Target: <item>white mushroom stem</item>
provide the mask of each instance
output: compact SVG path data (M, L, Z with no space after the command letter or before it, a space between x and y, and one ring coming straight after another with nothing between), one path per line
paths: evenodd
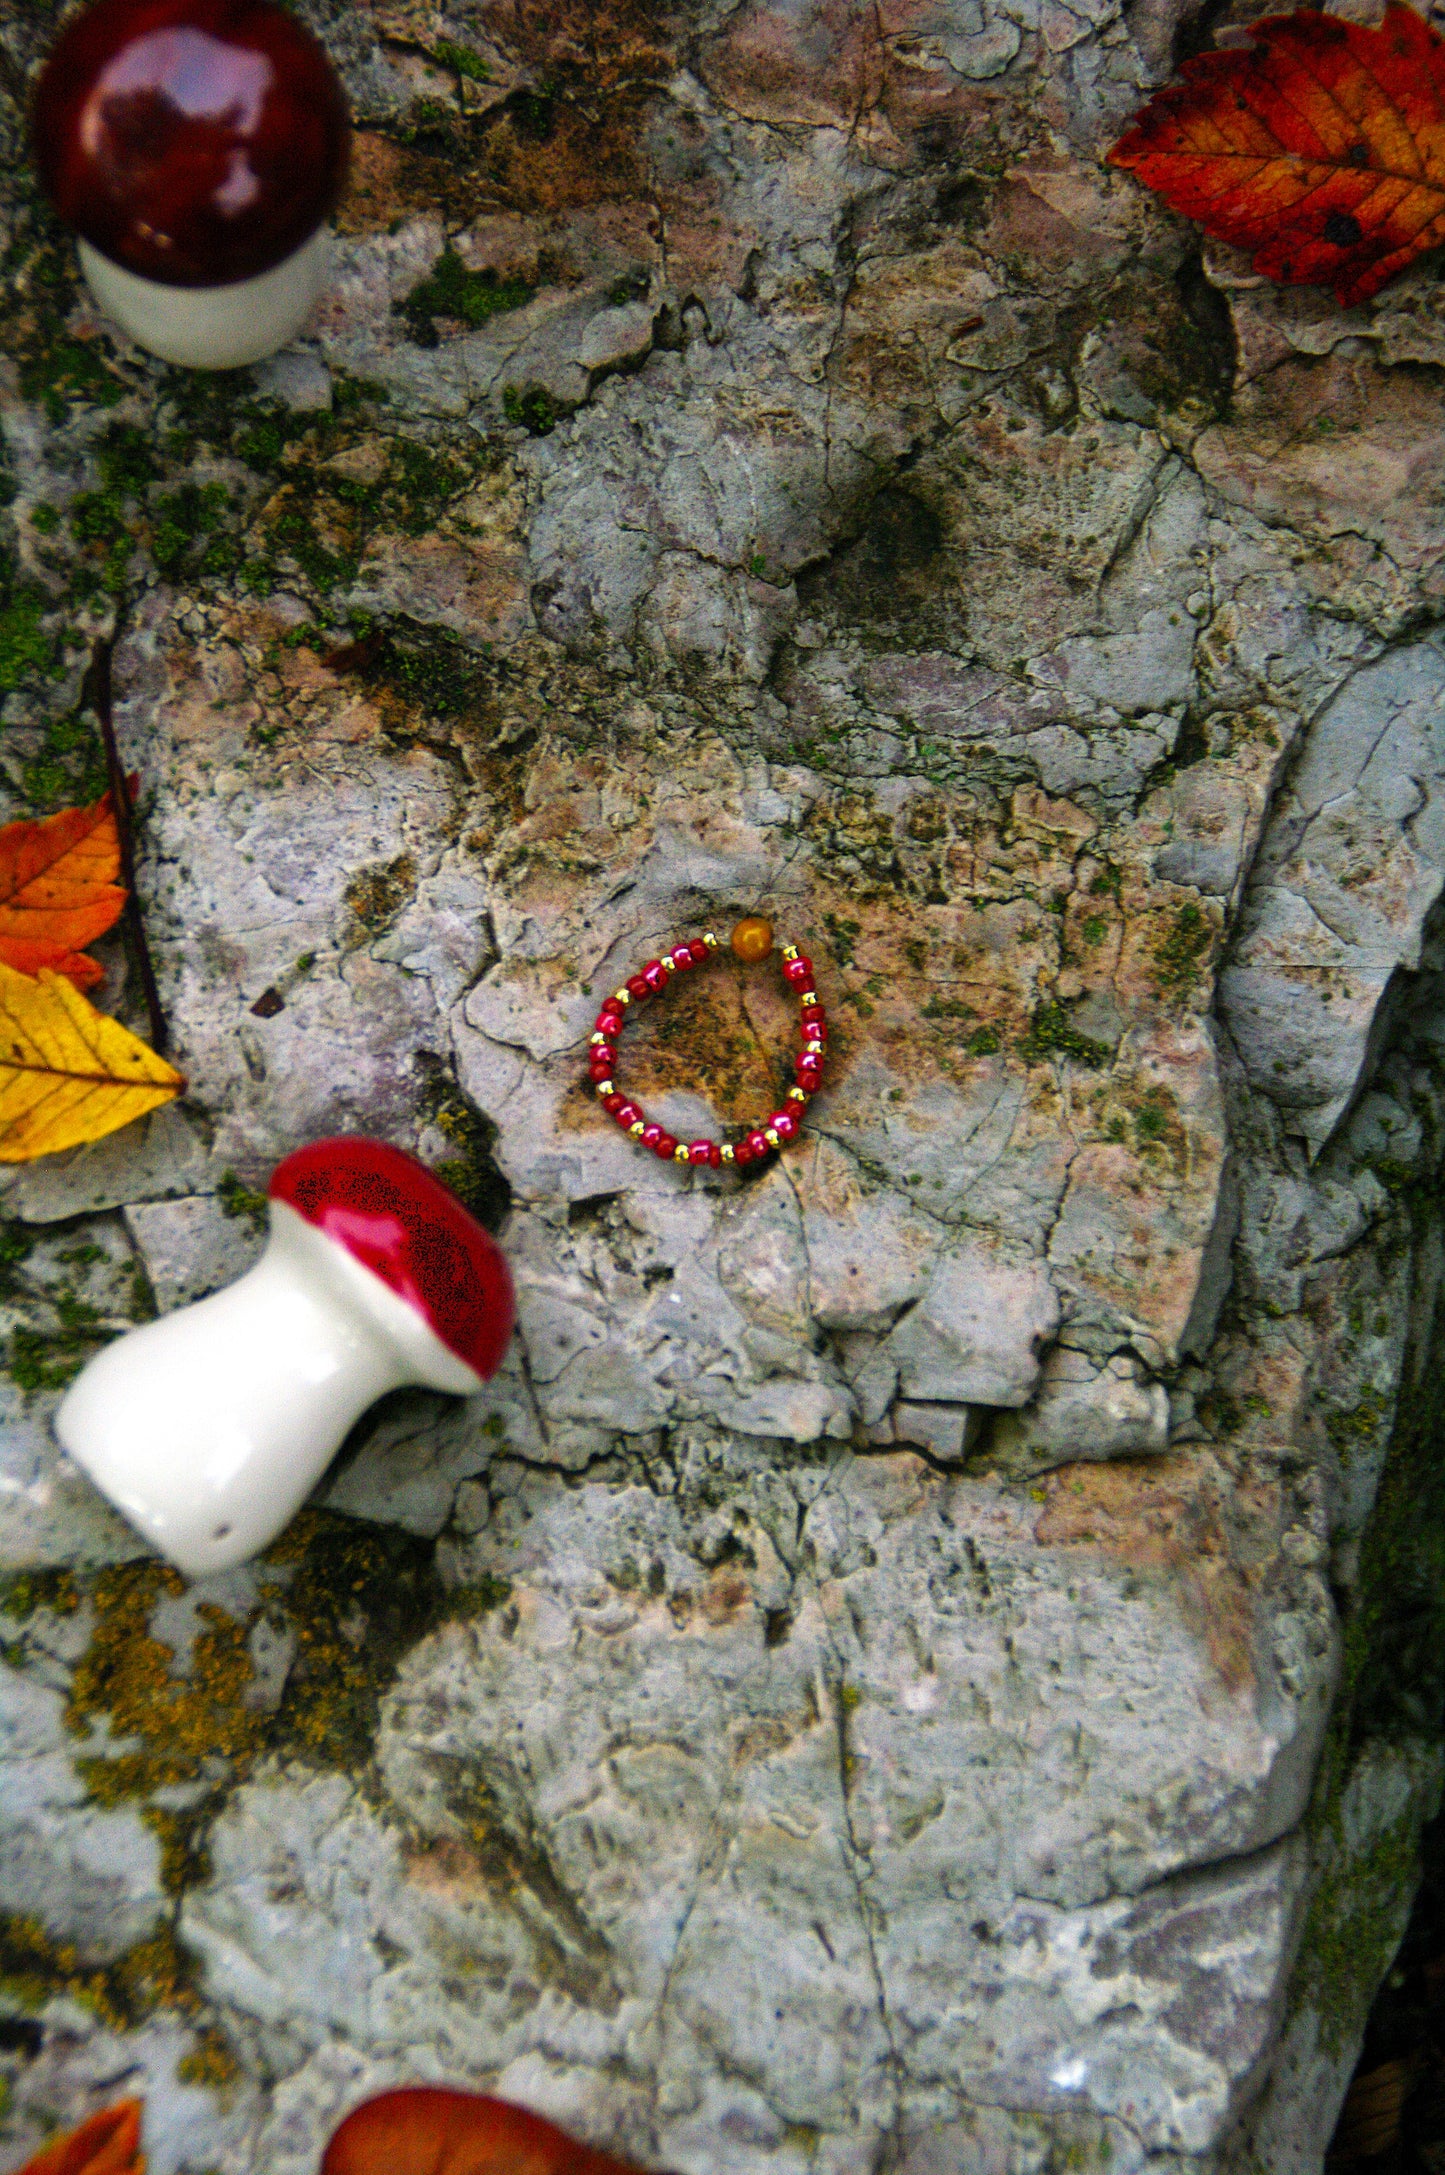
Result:
M478 1374L444 1345L420 1314L363 1265L284 1202L272 1200L269 1244L258 1265L228 1289L124 1336L89 1363L62 1402L54 1424L61 1443L95 1483L156 1548L191 1578L227 1569L263 1550L301 1506L359 1415L384 1392L411 1383L466 1395L482 1387Z
M327 284L330 267L330 233L324 226L288 258L265 273L231 284L207 288L172 286L142 278L103 256L82 238L78 244L81 266L98 305L139 345L167 362L198 368L225 369L259 362L288 344L307 323Z

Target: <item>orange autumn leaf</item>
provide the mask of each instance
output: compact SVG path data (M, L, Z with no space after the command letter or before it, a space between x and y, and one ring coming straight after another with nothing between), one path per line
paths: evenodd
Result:
M1255 271L1279 283L1327 285L1345 306L1361 303L1426 250L1445 239L1445 41L1410 9L1392 0L1381 27L1368 27L1307 9L1255 23L1251 47L1201 55L1183 63L1183 81L1156 94L1108 155L1111 164L1129 170L1217 239L1251 253Z
M140 2150L142 2102L131 2098L98 2113L72 2131L51 2143L26 2163L17 2175L145 2175L146 2161Z
M104 970L90 955L70 951L61 946L26 938L0 938L0 962L27 976L37 977L44 968L65 976L79 991L91 988L104 979Z
M126 893L119 883L120 851L116 820L108 793L90 807L66 810L43 820L15 822L0 829L0 961L30 972L11 951L11 945L47 946L60 955L72 955L110 929L124 908Z
M489 2095L447 2089L418 2087L387 2092L355 2109L335 2131L322 2163L321 2175L639 2175L639 2171L576 2140L544 2118Z

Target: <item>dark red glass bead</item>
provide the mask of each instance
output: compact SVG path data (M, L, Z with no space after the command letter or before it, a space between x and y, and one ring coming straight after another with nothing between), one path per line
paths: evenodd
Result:
M689 1149L690 1162L697 1165L720 1167L720 1149L716 1144L705 1140L693 1141Z
M783 962L783 977L789 985L800 991L813 986L813 968L811 960L802 955L796 959Z
M798 1060L795 1066L795 1077L798 1085L812 1093L823 1077L823 1062L821 1058L804 1056Z
M332 213L346 177L350 131L344 92L322 46L289 11L270 0L99 0L70 19L52 48L31 100L31 146L41 181L63 218L103 256L146 279L186 288L221 286L257 276L291 257Z
M734 1163L738 1166L745 1166L751 1163L755 1158L749 1139L746 1138L736 1144L734 1150Z
M640 1139L643 1146L655 1151L658 1143L663 1137L663 1130L657 1123L653 1122L647 1125Z
M594 1023L594 1032L602 1033L612 1037L620 1032L623 1022L623 1014L618 1010L604 1009L597 1017Z
M634 1000L641 1001L646 999L653 993L646 980L640 974L630 978L626 986Z
M691 948L687 945L679 945L670 952L669 956L675 967L680 971L690 971L694 964Z
M652 1143L653 1151L661 1160L671 1160L675 1155L678 1143L674 1136L662 1130L656 1141Z
M645 964L641 972L641 978L648 990L655 994L660 994L668 985L669 975L660 960L652 960Z
M789 1110L779 1110L772 1113L767 1121L768 1128L776 1132L782 1142L788 1142L795 1138L799 1130L798 1120Z
M625 1100L612 1113L620 1127L630 1130L633 1125L642 1121L644 1114L640 1107L629 1100Z
M771 1151L771 1145L761 1130L754 1130L748 1134L746 1144L750 1150L752 1159L756 1160L766 1157Z
M693 962L700 965L710 956L710 949L704 941L699 938L691 941L688 947Z
M595 1080L611 1079L613 1075L616 1061L614 1053L608 1050L598 1049L589 1056L589 1074Z
M620 1094L615 1092L602 1100L602 1107L609 1116L617 1117L625 1105L625 1098Z

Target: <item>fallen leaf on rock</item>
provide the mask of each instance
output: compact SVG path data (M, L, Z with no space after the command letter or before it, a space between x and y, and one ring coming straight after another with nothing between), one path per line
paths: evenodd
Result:
M542 2117L489 2095L439 2088L414 2087L385 2093L354 2110L335 2132L324 2156L321 2175L639 2175L639 2171L574 2139Z
M117 1022L97 1012L64 978L47 970L33 980L0 963L0 1163L21 1162L102 1137L171 1100L185 1085L183 1077Z
M120 845L115 815L108 793L90 807L69 809L46 819L16 822L0 828L0 961L29 974L42 964L69 973L58 961L74 955L113 926L125 906L126 892L117 880L120 870ZM28 965L19 952L26 950L36 965ZM51 955L41 960L37 947Z
M1307 9L1254 23L1251 47L1201 55L1183 63L1183 81L1156 94L1108 156L1222 241L1251 252L1255 271L1280 283L1326 285L1346 307L1364 301L1423 252L1445 239L1445 41L1410 9L1393 0L1378 29Z
M63 947L30 938L14 937L0 940L0 962L25 975L35 977L44 969L61 974L79 990L91 989L104 978L102 967L86 953L69 951Z
M140 2149L142 2103L135 2099L123 2101L92 2116L79 2127L45 2147L19 2170L17 2175L145 2175L146 2161Z

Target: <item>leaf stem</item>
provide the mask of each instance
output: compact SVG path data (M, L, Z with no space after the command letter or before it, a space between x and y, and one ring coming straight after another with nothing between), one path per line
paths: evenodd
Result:
M139 975L147 1011L151 1044L157 1055L166 1056L169 1037L137 893L130 787L117 746L113 715L112 665L113 639L97 639L86 675L85 689L98 721L104 748L110 797L117 825L121 879L127 893L123 918L133 962Z

